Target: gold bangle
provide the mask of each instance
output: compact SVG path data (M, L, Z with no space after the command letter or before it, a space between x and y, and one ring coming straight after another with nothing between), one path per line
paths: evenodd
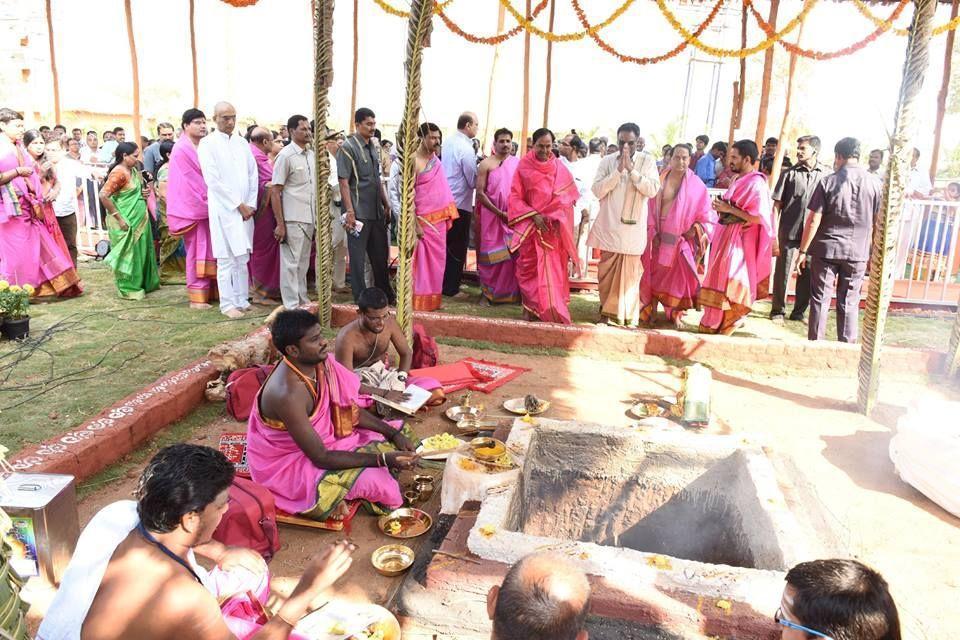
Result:
M280 613L278 612L274 617L279 619L284 623L288 625L289 627L294 628L296 627L296 623L292 622L286 618Z

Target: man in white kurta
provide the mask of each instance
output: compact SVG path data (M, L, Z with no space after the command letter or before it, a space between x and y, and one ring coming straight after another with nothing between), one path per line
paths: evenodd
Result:
M599 211L588 238L587 245L601 250L598 276L602 318L608 322L626 326L637 326L639 322L640 302L639 288L642 271L641 259L647 240L648 198L655 196L661 186L655 158L650 154L638 149L639 129L635 123L624 123L618 130L619 152L607 155L600 161L592 189L600 204Z
M239 135L235 134L236 114L234 107L227 102L216 104L214 119L217 129L200 141L197 151L201 168L208 190L209 220L213 254L217 261L217 275L221 312L231 318L238 318L250 307L248 263L252 249L258 190L258 169L248 143Z

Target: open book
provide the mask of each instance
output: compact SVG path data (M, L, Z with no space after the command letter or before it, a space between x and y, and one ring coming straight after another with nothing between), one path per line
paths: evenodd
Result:
M404 392L410 396L405 402L398 402L376 395L371 395L376 401L409 415L413 415L432 397L432 392L410 383L406 388Z

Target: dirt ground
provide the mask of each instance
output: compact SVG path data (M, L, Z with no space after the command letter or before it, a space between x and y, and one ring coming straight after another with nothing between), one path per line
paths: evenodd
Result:
M802 472L850 554L877 568L888 579L897 600L906 638L942 639L954 636L953 630L960 627L960 614L954 606L960 596L960 519L954 518L897 477L887 452L897 418L910 403L929 395L944 395L951 392L920 382L883 382L878 420L869 420L852 410L856 392L855 377L777 377L716 370L712 395L715 420L710 431L754 434L777 453L788 455ZM488 413L506 413L498 408L504 399L534 393L553 402L547 416L618 425L635 421L626 412L639 395L672 393L678 389L677 369L652 356L628 361L604 361L582 356L559 358L471 350L445 346L441 348L444 363L470 356L527 367L531 370L489 395L475 393L475 402L485 402ZM376 575L369 562L372 550L391 541L377 530L374 517L360 514L355 518L350 536L359 546L354 565L337 589L338 597L388 603L401 581ZM282 548L271 566L281 592L289 588L308 556L339 537L337 533L281 527ZM81 525L106 503L131 496L139 468L88 496L80 503ZM222 431L242 430L243 426L222 418L198 428L191 440L214 447ZM451 427L436 408L411 426L421 438ZM421 553L431 552L427 535L412 544ZM439 489L425 508L435 516L439 506Z

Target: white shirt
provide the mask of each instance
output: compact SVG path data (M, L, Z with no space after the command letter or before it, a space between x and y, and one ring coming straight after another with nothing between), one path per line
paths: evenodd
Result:
M400 173L401 163L395 159L391 166L387 185L388 197L390 201L391 207L395 215L399 217L402 210L401 195Z
M256 209L259 182L257 166L249 145L241 136L234 134L229 136L219 131L214 131L200 140L197 151L202 173L207 186L210 229L214 256L218 258L238 257L252 252L254 218L243 220L239 210L241 203Z
M933 190L933 186L927 173L917 168L911 170L907 192L908 196L918 192L927 197Z
M60 187L59 193L52 204L56 217L66 217L76 213L78 200L77 193L77 179L84 177L84 169L78 161L68 156L64 156L55 166L55 171Z
M472 140L459 130L442 146L442 163L444 171L458 210L473 212L474 198L477 170L477 159Z
M598 248L602 251L630 255L642 255L647 242L647 200L655 195L661 186L654 156L639 150L633 157L634 168L630 171L618 171L619 153L609 154L600 161L592 187L594 195L599 199L599 212L590 232L587 242L588 246ZM636 224L624 224L620 218L635 212Z

